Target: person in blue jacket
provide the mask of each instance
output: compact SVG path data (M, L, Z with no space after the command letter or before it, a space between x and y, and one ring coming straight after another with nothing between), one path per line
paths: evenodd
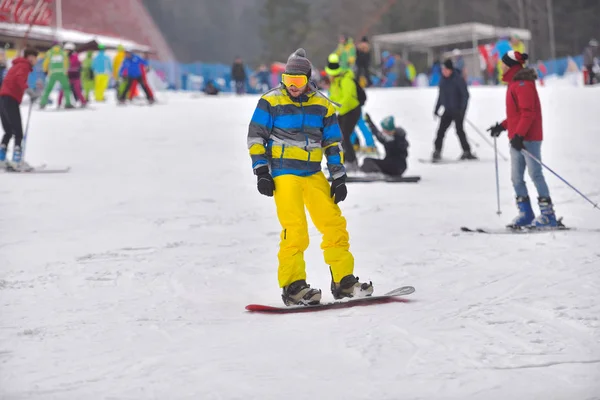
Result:
M99 51L92 63L92 68L95 87L95 100L101 102L105 101L105 92L109 85L112 68L110 58L105 53L105 45L101 44L98 47Z
M145 79L143 79L143 74L142 70L144 66L148 66L148 62L144 59L134 54L130 51L126 51L126 56L118 74L126 80L126 86L119 94L118 99L120 104L124 104L126 95L129 91L133 83L136 82L142 87L150 104L154 103L154 99L151 91L147 85Z

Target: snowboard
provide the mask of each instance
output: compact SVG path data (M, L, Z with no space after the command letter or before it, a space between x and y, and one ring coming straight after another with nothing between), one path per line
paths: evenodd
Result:
M371 296L356 298L351 298L335 301L325 302L315 305L281 306L273 306L257 304L250 304L245 307L246 310L252 312L281 314L288 313L310 312L336 309L349 308L357 306L364 306L397 302L409 302L409 300L402 297L413 293L416 289L410 285L398 288L379 296Z
M45 164L37 166L32 166L26 169L16 169L10 165L4 166L6 167L2 170L7 173L30 174L37 174L41 173L45 174L60 173L66 173L70 171L71 167L67 166L68 167L49 167Z
M388 176L380 174L374 174L370 175L365 175L356 176L348 175L346 179L346 183L367 183L376 182L399 183L417 183L421 180L421 176ZM333 181L330 177L328 181Z

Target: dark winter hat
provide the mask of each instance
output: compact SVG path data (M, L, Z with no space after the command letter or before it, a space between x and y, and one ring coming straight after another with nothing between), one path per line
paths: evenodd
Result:
M446 68L452 70L454 69L454 67L452 59L446 59L445 61L444 59L443 66Z
M306 58L306 51L302 48L298 48L294 53L290 55L287 61L285 69L285 73L288 74L305 75L310 78L312 70L312 65L310 61Z
M33 56L37 57L39 53L36 49L30 48L26 48L24 52L24 56L25 58L29 56Z
M394 117L392 116L388 116L382 120L381 123L382 128L387 131L391 131L395 130L395 126Z
M528 54L514 51L511 50L504 54L502 58L502 62L509 67L512 67L518 65L523 65L526 61L528 58Z

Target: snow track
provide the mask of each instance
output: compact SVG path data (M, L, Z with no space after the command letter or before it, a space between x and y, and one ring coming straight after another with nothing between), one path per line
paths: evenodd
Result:
M430 156L435 126L431 119L435 90L370 90L366 109L377 122L390 113L409 132L409 175L422 175L420 184L351 184L347 200L341 204L349 228L358 277L372 281L378 294L406 284L417 287L409 302L296 315L257 315L244 312L246 303L281 304L275 273L279 228L272 200L257 194L244 138L257 97L192 98L185 94L172 95L164 107L120 107L107 103L79 113L34 113L28 146L29 162L72 166L68 175L0 176L0 398L9 400L68 399L343 399L600 399L600 232L600 215L555 178L546 174L559 217L582 230L531 235L478 235L460 232L459 226L503 226L515 214L508 162L500 162L502 217L496 216L494 166L488 162L428 166L416 161ZM541 88L545 127L544 162L597 201L600 170L598 155L600 115L591 108L600 93L598 89ZM472 88L468 117L483 130L503 117L504 88ZM311 246L306 254L309 282L329 297L329 272L322 259L318 232L309 223ZM460 156L457 137L449 131L443 155L449 158ZM494 154L467 125L467 134L481 145L476 153L489 160ZM506 136L498 142L506 150Z

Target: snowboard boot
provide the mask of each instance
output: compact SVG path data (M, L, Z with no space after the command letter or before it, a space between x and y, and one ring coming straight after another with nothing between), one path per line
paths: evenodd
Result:
M439 150L435 150L432 155L432 162L437 162L441 161L441 151Z
M547 197L538 197L538 203L540 210L540 215L533 221L533 225L538 228L542 228L555 227L560 226L556 218L552 203L551 198Z
M478 160L478 157L471 153L471 151L464 151L461 157L460 156L460 160Z
M372 282L367 283L363 283L359 282L359 278L352 275L346 275L338 284L332 281L331 285L331 289L334 299L341 299L347 297L351 298L354 297L363 297L370 296L373 292L373 287Z
M321 297L321 290L310 288L310 285L307 284L305 280L298 280L283 288L282 299L286 306L299 305L314 305L319 304Z
M534 220L535 216L531 205L529 197L517 197L516 200L519 211L519 215L513 220L511 224L507 225L508 228L512 228L514 229L530 225Z
M2 144L1 146L0 144L0 168L1 168L5 167L6 163L6 158L7 150L6 146Z

